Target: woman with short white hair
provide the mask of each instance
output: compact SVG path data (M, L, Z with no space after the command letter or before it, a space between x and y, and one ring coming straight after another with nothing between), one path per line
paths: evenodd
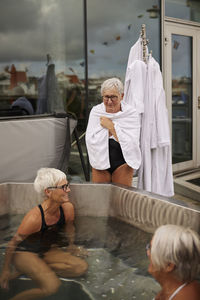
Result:
M98 183L106 182L107 183L114 182L131 186L134 170L139 168L141 161L141 156L139 144L140 128L139 116L135 109L134 109L126 103L123 103L123 83L117 78L110 78L103 82L101 87L102 103L93 107L90 113L86 134L86 143L89 156L89 160L92 167L92 181Z
M13 297L12 300L23 300L41 298L53 294L58 290L60 283L58 276L67 277L78 277L86 272L88 266L86 261L76 256L81 256L84 252L81 248L74 245L74 228L73 224L74 218L74 208L72 204L69 200L70 187L65 174L60 170L52 168L42 168L38 170L34 184L35 190L43 196L43 200L41 204L31 209L24 217L16 233L9 243L7 248L2 272L0 275L0 284L2 288L8 288L9 280L20 274L25 274L37 284L37 287L23 291ZM64 232L68 240L66 250L60 247L64 244L61 237ZM12 264L16 268L16 273L12 275Z
M154 235L150 244L148 244L146 249L150 262L148 269L149 273L158 281L162 288L162 289L155 298L155 300L200 300L200 284L196 280L200 270L200 239L197 233L191 229L175 225L163 225L156 230Z

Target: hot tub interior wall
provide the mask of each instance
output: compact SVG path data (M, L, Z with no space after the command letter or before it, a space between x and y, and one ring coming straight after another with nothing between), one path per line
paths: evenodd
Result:
M84 216L105 217L109 216L117 218L125 222L133 225L147 232L153 232L160 225L169 223L189 226L198 232L200 232L200 215L199 211L176 202L164 197L160 197L157 195L143 192L133 188L128 188L116 185L108 184L94 184L90 183L78 184L73 183L69 186L71 187L70 199L74 204L77 215ZM24 214L33 207L41 202L41 198L35 191L32 183L5 183L0 185L0 215L11 214Z

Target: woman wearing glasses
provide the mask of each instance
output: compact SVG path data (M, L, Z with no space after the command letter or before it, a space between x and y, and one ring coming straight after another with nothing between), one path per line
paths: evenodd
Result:
M101 87L102 103L93 107L91 111L86 132L86 142L90 163L92 167L92 181L97 183L106 182L110 182L124 184L130 186L132 185L132 181L134 169L138 169L141 162L141 155L139 145L140 125L138 113L130 106L122 101L123 97L123 83L117 78L111 78L105 81L104 81Z
M52 294L56 292L60 285L60 279L56 276L69 277L76 277L85 273L87 269L87 263L82 259L76 256L81 256L81 249L73 245L74 239L74 228L73 224L74 218L74 210L73 206L69 201L68 194L70 190L65 174L59 170L51 168L41 168L38 172L34 184L35 190L42 195L44 200L40 205L35 207L28 212L23 219L15 235L9 243L7 248L2 272L0 278L0 283L2 288L8 288L8 283L10 279L18 274L25 274L37 283L38 287L21 292L12 298L12 300L20 300L40 298ZM65 251L60 248L61 238L61 234L63 237L63 230L66 233L68 244ZM16 274L11 274L11 265L13 264L16 270Z
M163 225L157 229L152 239L151 243L147 245L146 249L150 262L148 269L149 273L156 279L161 286L162 289L154 299L157 300L200 300L200 283L195 280L199 274L200 268L200 240L198 234L189 228L173 225Z

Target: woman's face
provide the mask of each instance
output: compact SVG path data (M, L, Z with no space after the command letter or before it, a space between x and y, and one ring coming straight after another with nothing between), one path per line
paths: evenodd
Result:
M150 243L148 248L146 249L148 258L149 258L149 262L148 271L153 277L157 279L160 273L160 271L157 271L153 265L151 258L151 250L153 238Z
M120 111L121 109L121 101L123 97L124 96L120 94L116 88L111 88L113 89L104 89L103 94L102 93L103 100L106 110L106 112L111 113L115 113Z
M65 203L69 201L69 197L68 195L70 191L69 184L67 180L65 179L61 181L54 187L56 188L52 188L48 189L50 191L49 196L50 200L57 202L60 204Z
M149 261L148 271L162 286L162 282L166 280L167 276L173 276L173 273L175 268L175 264L169 262L165 267L159 270L156 268L155 267L153 264L151 256L151 249L153 241L153 239L152 239L149 245L150 246L146 248L147 252L147 257L148 255Z

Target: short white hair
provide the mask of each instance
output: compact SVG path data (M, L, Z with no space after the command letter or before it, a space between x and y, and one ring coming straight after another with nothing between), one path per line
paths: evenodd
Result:
M152 263L155 269L160 270L164 269L168 263L173 263L175 266L173 273L176 278L184 282L189 282L195 279L200 269L199 267L200 263L200 239L198 234L190 228L186 228L181 226L173 225L163 225L156 230L152 240L151 253L151 257Z
M102 83L101 88L101 94L102 96L104 91L109 89L116 88L120 95L122 95L124 90L123 85L123 83L117 78L111 78L106 80Z
M53 168L41 168L37 171L37 175L34 182L34 187L36 191L40 194L45 195L44 192L48 187L52 187L56 186L59 182L66 179L66 174L63 172L57 169Z

